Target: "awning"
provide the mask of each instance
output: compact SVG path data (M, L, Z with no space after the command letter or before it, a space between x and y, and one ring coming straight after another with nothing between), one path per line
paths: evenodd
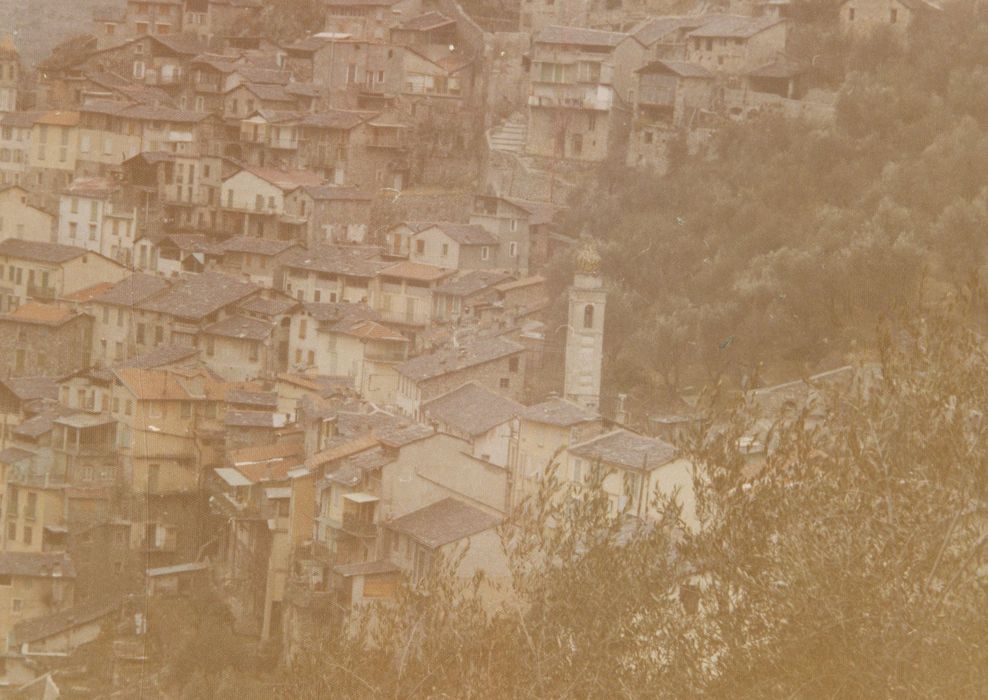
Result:
M378 497L368 494L360 492L349 494L344 495L344 499L357 503L367 503L380 501Z
M253 483L237 470L232 468L217 468L213 470L221 479L229 485L235 487L252 485Z

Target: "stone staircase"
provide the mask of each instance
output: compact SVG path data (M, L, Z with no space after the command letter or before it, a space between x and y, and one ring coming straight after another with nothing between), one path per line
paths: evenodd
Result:
M490 130L488 137L489 147L493 150L517 154L523 154L527 137L527 118L523 112L515 112L504 122Z

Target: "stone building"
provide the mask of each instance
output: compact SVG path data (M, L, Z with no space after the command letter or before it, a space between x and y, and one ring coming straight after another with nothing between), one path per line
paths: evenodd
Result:
M88 367L92 328L92 320L89 316L58 307L37 302L30 302L6 314L0 315L0 373L6 376L36 376L41 375L60 376Z
M913 21L941 11L939 6L926 0L844 0L839 6L840 26L844 32L858 36L866 36L879 28L885 28L900 36L904 36L908 28Z

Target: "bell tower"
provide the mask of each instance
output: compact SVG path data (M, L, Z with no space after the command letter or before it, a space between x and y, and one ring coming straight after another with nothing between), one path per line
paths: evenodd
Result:
M599 272L601 259L592 241L587 239L576 254L574 279L568 293L569 305L565 362L564 398L595 411L599 411L603 346L604 317L606 298Z

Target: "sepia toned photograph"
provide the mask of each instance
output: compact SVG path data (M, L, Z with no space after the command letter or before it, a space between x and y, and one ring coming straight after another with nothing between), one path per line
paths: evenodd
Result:
M978 700L988 691L988 0L0 0L0 700Z

